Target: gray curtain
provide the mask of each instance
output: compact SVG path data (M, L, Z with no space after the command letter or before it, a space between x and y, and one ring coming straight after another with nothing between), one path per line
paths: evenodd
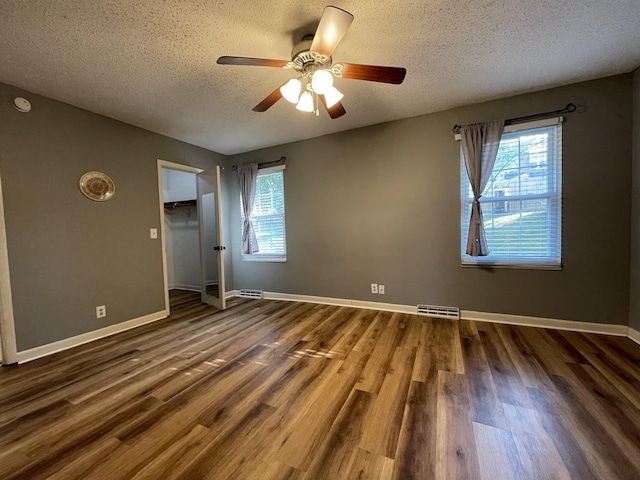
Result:
M251 219L251 214L254 204L256 189L256 183L258 172L258 163L239 165L237 170L239 179L244 217L242 240L242 254L251 254L259 251L257 240Z
M467 172L474 196L466 250L466 254L473 256L485 256L490 254L486 240L481 206L479 201L490 177L494 166L502 134L504 130L504 120L496 120L494 121L462 126L461 134L462 149Z

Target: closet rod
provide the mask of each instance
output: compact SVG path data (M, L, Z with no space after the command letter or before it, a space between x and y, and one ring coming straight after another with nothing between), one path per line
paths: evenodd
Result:
M174 209L180 207L184 207L197 206L197 200L192 200L179 201L171 202L165 202L164 204L164 208L167 209Z

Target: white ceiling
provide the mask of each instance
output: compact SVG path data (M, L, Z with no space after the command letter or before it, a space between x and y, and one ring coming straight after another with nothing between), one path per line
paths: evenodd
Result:
M399 1L343 0L336 5L354 14L355 20L333 55L334 61L407 67L407 77L401 86L337 79L334 85L343 92L346 115L333 121L323 111L319 118L297 111L283 99L263 114L250 110L293 73L275 68L217 65L216 60L221 54L290 60L290 49L303 33L313 33L327 1L273 0L264 2L187 0L1 0L0 5L0 81L225 154L231 154L530 91L632 71L640 65L640 0L443 0Z

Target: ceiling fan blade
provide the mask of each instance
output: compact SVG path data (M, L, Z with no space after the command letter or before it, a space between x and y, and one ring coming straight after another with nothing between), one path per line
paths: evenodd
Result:
M345 63L343 64L342 78L370 81L395 84L401 84L405 78L406 72L406 68L353 64Z
M332 6L327 6L324 10L323 14L313 40L310 50L312 52L330 57L338 44L341 40L351 24L354 18L352 14L342 9Z
M266 59L246 57L226 56L220 56L217 61L218 64L235 65L260 66L282 68L290 62L284 60L280 60Z
M318 95L319 99L326 109L332 119L335 119L347 113L346 111L341 103L342 102L338 102L331 107L327 107L326 99L324 95Z
M252 109L253 111L258 112L264 112L267 110L283 97L280 88L288 82L285 82L275 90L271 93L268 96Z

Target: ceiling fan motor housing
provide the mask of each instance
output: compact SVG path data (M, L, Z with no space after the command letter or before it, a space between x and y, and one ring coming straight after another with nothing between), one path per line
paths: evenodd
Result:
M314 37L311 35L307 36L293 48L291 53L293 68L301 74L312 75L317 69L330 69L332 62L332 57L323 58L311 52L310 49Z

